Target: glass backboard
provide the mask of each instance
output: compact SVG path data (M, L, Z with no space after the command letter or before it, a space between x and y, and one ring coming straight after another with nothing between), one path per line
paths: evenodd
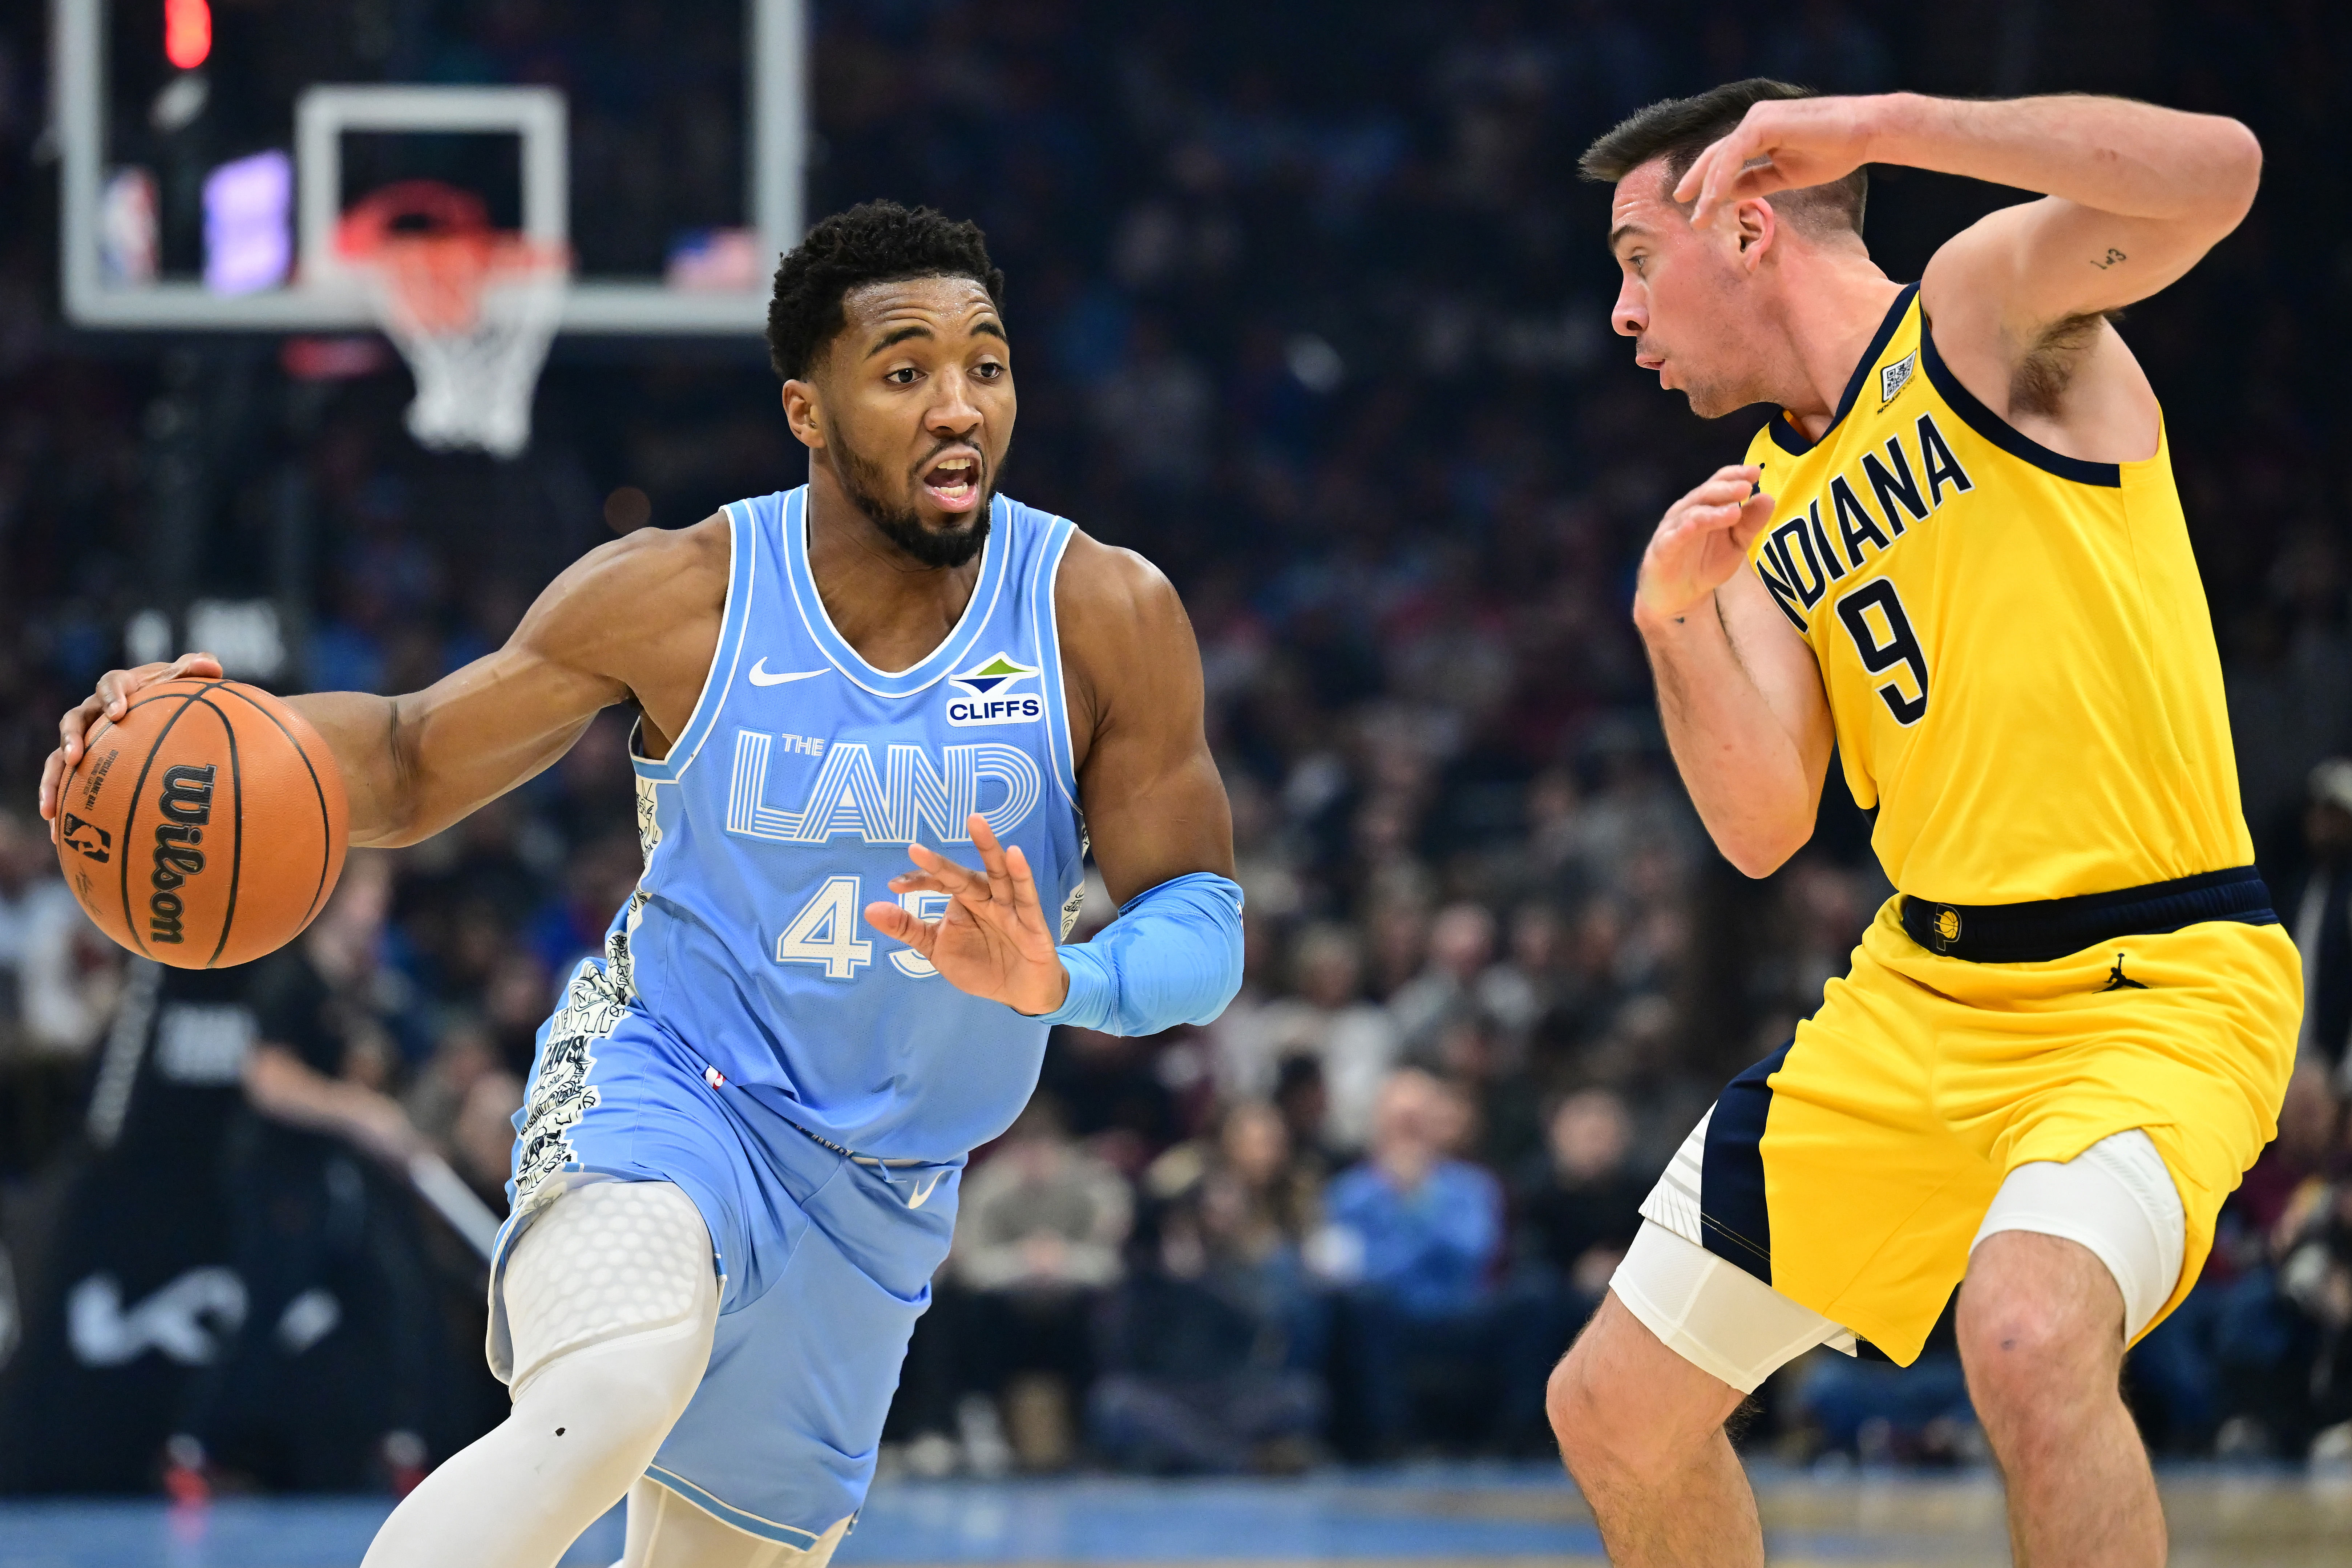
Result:
M399 180L433 179L476 194L496 226L570 245L575 267L562 330L619 334L755 332L762 325L774 259L800 236L805 125L803 0L53 0L63 213L61 268L68 317L97 328L316 331L373 325L368 298L334 253L336 220L362 196Z

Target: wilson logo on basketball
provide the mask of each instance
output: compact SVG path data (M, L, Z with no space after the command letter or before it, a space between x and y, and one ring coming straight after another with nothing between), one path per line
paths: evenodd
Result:
M185 906L177 890L205 868L202 849L203 827L210 822L215 765L176 765L164 771L159 809L167 820L156 825L150 903L151 942L177 944L184 941L183 921Z

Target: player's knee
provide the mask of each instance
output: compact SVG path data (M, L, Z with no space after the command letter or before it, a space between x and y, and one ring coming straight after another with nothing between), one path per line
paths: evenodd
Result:
M1546 1387L1546 1411L1565 1463L1580 1477L1599 1469L1622 1468L1627 1459L1618 1452L1625 1434L1623 1411L1615 1408L1607 1379L1592 1363L1598 1359L1587 1348L1587 1341L1580 1340L1552 1370Z
M664 1354L631 1355L628 1342L623 1340L610 1347L616 1354L598 1358L593 1350L578 1352L587 1359L575 1393L584 1403L614 1412L617 1419L636 1429L667 1428L690 1400L703 1377L703 1369L682 1357ZM677 1329L660 1333L677 1334Z
M2027 1387L2062 1357L2068 1339L2059 1315L2047 1301L2011 1297L1984 1300L1981 1293L1964 1306L1957 1324L1961 1349L1971 1373L2002 1392L2012 1383Z
M1645 1393L1633 1359L1612 1352L1612 1323L1597 1319L1552 1371L1547 1384L1546 1409L1565 1463L1587 1487L1613 1476L1633 1479L1669 1472L1678 1466L1693 1436L1701 1441L1709 1434L1704 1426L1685 1433L1662 1406L1654 1388Z
M613 1463L634 1474L649 1459L696 1392L708 1362L709 1333L706 1324L691 1321L577 1349L557 1356L519 1390L510 1423L534 1429L579 1468Z
M1591 1403L1576 1349L1572 1347L1553 1368L1547 1382L1545 1405L1549 1424L1565 1455L1572 1444L1580 1441L1590 1422Z
M1956 1326L1972 1396L1988 1419L2028 1418L2114 1393L2121 1347L2119 1314L2111 1281L2103 1301L2099 1292L2071 1289L2047 1269L2004 1270L1973 1268L1963 1289Z
M559 1363L549 1370L516 1405L510 1421L544 1429L540 1435L560 1441L562 1453L579 1456L580 1463L599 1462L607 1458L623 1459L640 1451L649 1457L667 1433L685 1402L659 1384L597 1364L568 1369Z

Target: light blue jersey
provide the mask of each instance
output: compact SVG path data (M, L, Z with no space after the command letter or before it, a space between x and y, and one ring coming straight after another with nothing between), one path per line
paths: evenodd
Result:
M965 820L974 811L1028 858L1043 898L1074 919L1084 856L1053 598L1071 523L999 497L971 605L941 646L911 669L887 674L863 661L828 621L808 565L805 489L729 505L732 561L718 652L692 715L663 761L634 757L646 869L599 957L582 963L543 1031L518 1128L510 1209L492 1264L489 1344L493 1370L509 1373L502 1273L513 1240L548 1201L581 1180L673 1182L691 1198L710 1234L721 1308L709 1369L646 1474L736 1527L803 1550L862 1504L901 1359L950 1237L966 1152L1006 1128L1034 1089L1048 1026L956 990L914 953L865 925L864 904L887 898L917 840L976 866ZM903 900L928 919L946 901L933 893Z
M976 866L966 817L978 811L1004 846L1023 848L1049 909L1072 900L1083 879L1081 832L1054 606L1055 577L1073 525L1000 496L970 605L952 633L913 668L886 673L866 663L833 627L810 572L806 488L728 506L734 560L714 666L695 710L663 762L634 756L646 863L639 891L616 921L640 1009L719 1072L784 1117L840 1147L881 1158L946 1159L997 1136L1033 1092L1047 1031L1006 1006L955 990L920 956L872 931L861 911L911 866L906 847L917 841ZM924 919L940 914L945 895L914 892L900 900Z

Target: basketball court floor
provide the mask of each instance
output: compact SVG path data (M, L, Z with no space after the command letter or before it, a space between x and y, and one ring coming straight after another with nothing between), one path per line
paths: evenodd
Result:
M882 1483L838 1560L844 1568L898 1568L901 1565L1213 1564L1218 1568L1412 1562L1425 1568L1585 1568L1603 1563L1591 1517L1572 1489L1550 1468L1448 1467L1336 1474L1295 1480L1154 1481L1130 1479ZM199 1512L135 1501L0 1501L0 1568L352 1568L386 1510L383 1500L226 1500ZM2007 1563L1998 1484L1988 1472L1941 1477L1867 1472L1831 1476L1762 1468L1756 1472L1773 1563L1788 1568L1964 1568ZM2352 1475L2189 1468L2164 1477L2177 1568L2345 1568L2352 1563ZM564 1563L600 1568L620 1554L618 1513L601 1522Z

